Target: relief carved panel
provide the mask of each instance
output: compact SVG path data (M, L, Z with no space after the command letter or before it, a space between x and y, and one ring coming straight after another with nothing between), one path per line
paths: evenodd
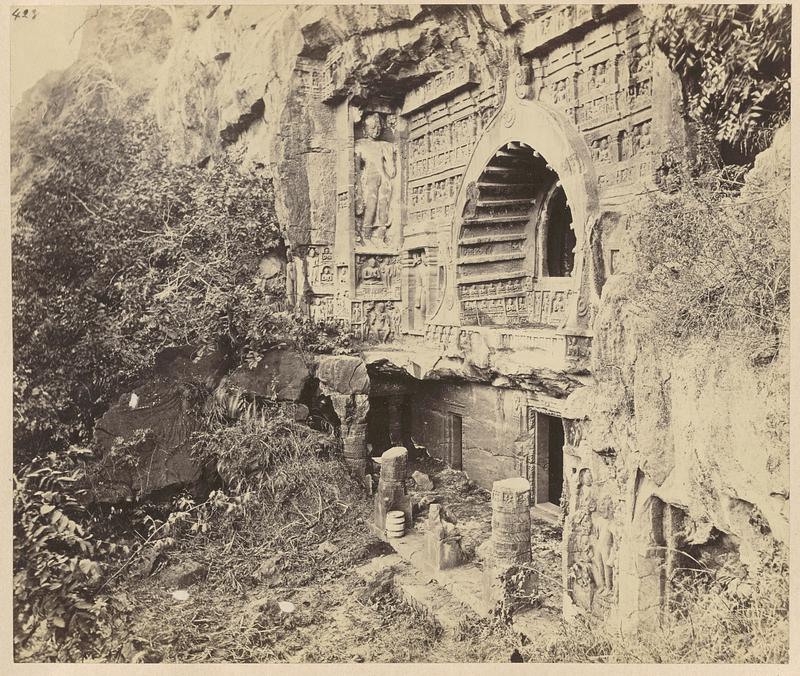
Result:
M356 282L356 297L367 299L400 299L400 278L398 272L398 257L393 255L361 254L355 254Z
M400 308L398 302L379 300L375 301L356 301L352 303L351 316L351 328L354 334L366 342L385 343L397 339L400 335Z
M408 212L407 221L410 232L426 224L447 223L453 216L453 208L465 169L477 140L496 113L502 99L499 83L472 91L463 91L442 102L409 114L410 130L408 144Z
M306 253L306 263L308 271L308 281L311 288L314 293L331 293L334 285L334 269L333 256L331 247L324 245L310 245Z

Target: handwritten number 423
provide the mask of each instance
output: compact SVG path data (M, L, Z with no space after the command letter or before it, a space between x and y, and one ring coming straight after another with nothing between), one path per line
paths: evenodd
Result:
M12 16L15 20L18 19L35 19L38 13L36 9L23 9L17 8L12 11Z

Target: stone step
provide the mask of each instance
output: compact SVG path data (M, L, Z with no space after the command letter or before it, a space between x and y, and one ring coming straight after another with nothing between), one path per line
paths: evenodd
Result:
M530 154L530 152L523 149L507 146L506 148L499 150L495 153L494 157L513 158L518 159L527 158Z
M534 160L533 156L517 155L507 153L502 155L498 154L492 157L489 164L484 171L492 167L499 167L508 168L521 173L523 175L532 173L534 165Z
M487 274L460 274L457 279L457 283L460 284L487 282L493 282L510 279L524 278L529 276L527 272L523 270L511 270L513 271L495 272ZM459 272L467 273L468 269Z
M559 507L550 503L541 503L531 507L531 517L556 526L560 525L561 512Z
M503 175L512 174L519 174L521 177L526 175L530 172L524 171L520 171L520 167L498 166L491 164L484 168L484 173L505 174Z
M521 251L515 252L502 252L490 254L478 255L461 255L458 260L459 265L468 265L515 260L520 260L526 258L526 252Z
M518 198L504 198L482 198L477 201L477 207L493 207L516 206L528 206L534 203L535 199L530 197Z
M378 557L357 568L356 572L364 581L369 581L385 570L391 570L393 574L392 582L394 591L400 599L427 617L444 631L454 634L458 634L464 620L471 616L475 617L476 613L458 601L432 578L395 553Z
M372 532L390 545L396 554L382 557L385 561L374 559L361 569L371 571L382 566L396 566L400 574L395 576L396 585L401 594L408 594L412 600L410 605L421 603L433 613L442 628L457 630L462 619L471 614L481 617L491 616L492 608L486 598L482 570L474 563L469 562L447 570L434 570L426 561L424 555L424 534L415 528L408 531L403 538L387 538L372 525ZM528 610L515 614L512 629L532 639L557 634L561 621L559 616L537 610ZM400 561L406 564L405 568L400 565ZM374 576L375 572L364 572ZM458 617L458 623L454 619L454 615Z
M480 188L498 189L505 188L533 187L532 182L501 182L483 181L479 181L475 184Z

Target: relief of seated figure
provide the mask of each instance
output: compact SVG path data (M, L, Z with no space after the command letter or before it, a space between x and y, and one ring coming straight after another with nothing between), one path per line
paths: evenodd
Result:
M365 262L361 272L361 279L366 284L379 284L382 280L380 267L374 257L369 257Z

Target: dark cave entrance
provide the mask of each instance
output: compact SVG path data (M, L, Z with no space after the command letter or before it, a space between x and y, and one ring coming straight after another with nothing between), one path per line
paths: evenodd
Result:
M367 417L366 441L370 457L377 457L390 448L397 446L404 446L413 454L414 448L409 431L411 427L411 411L409 396L413 390L411 377L400 374L386 374L379 372L370 372L370 407Z

